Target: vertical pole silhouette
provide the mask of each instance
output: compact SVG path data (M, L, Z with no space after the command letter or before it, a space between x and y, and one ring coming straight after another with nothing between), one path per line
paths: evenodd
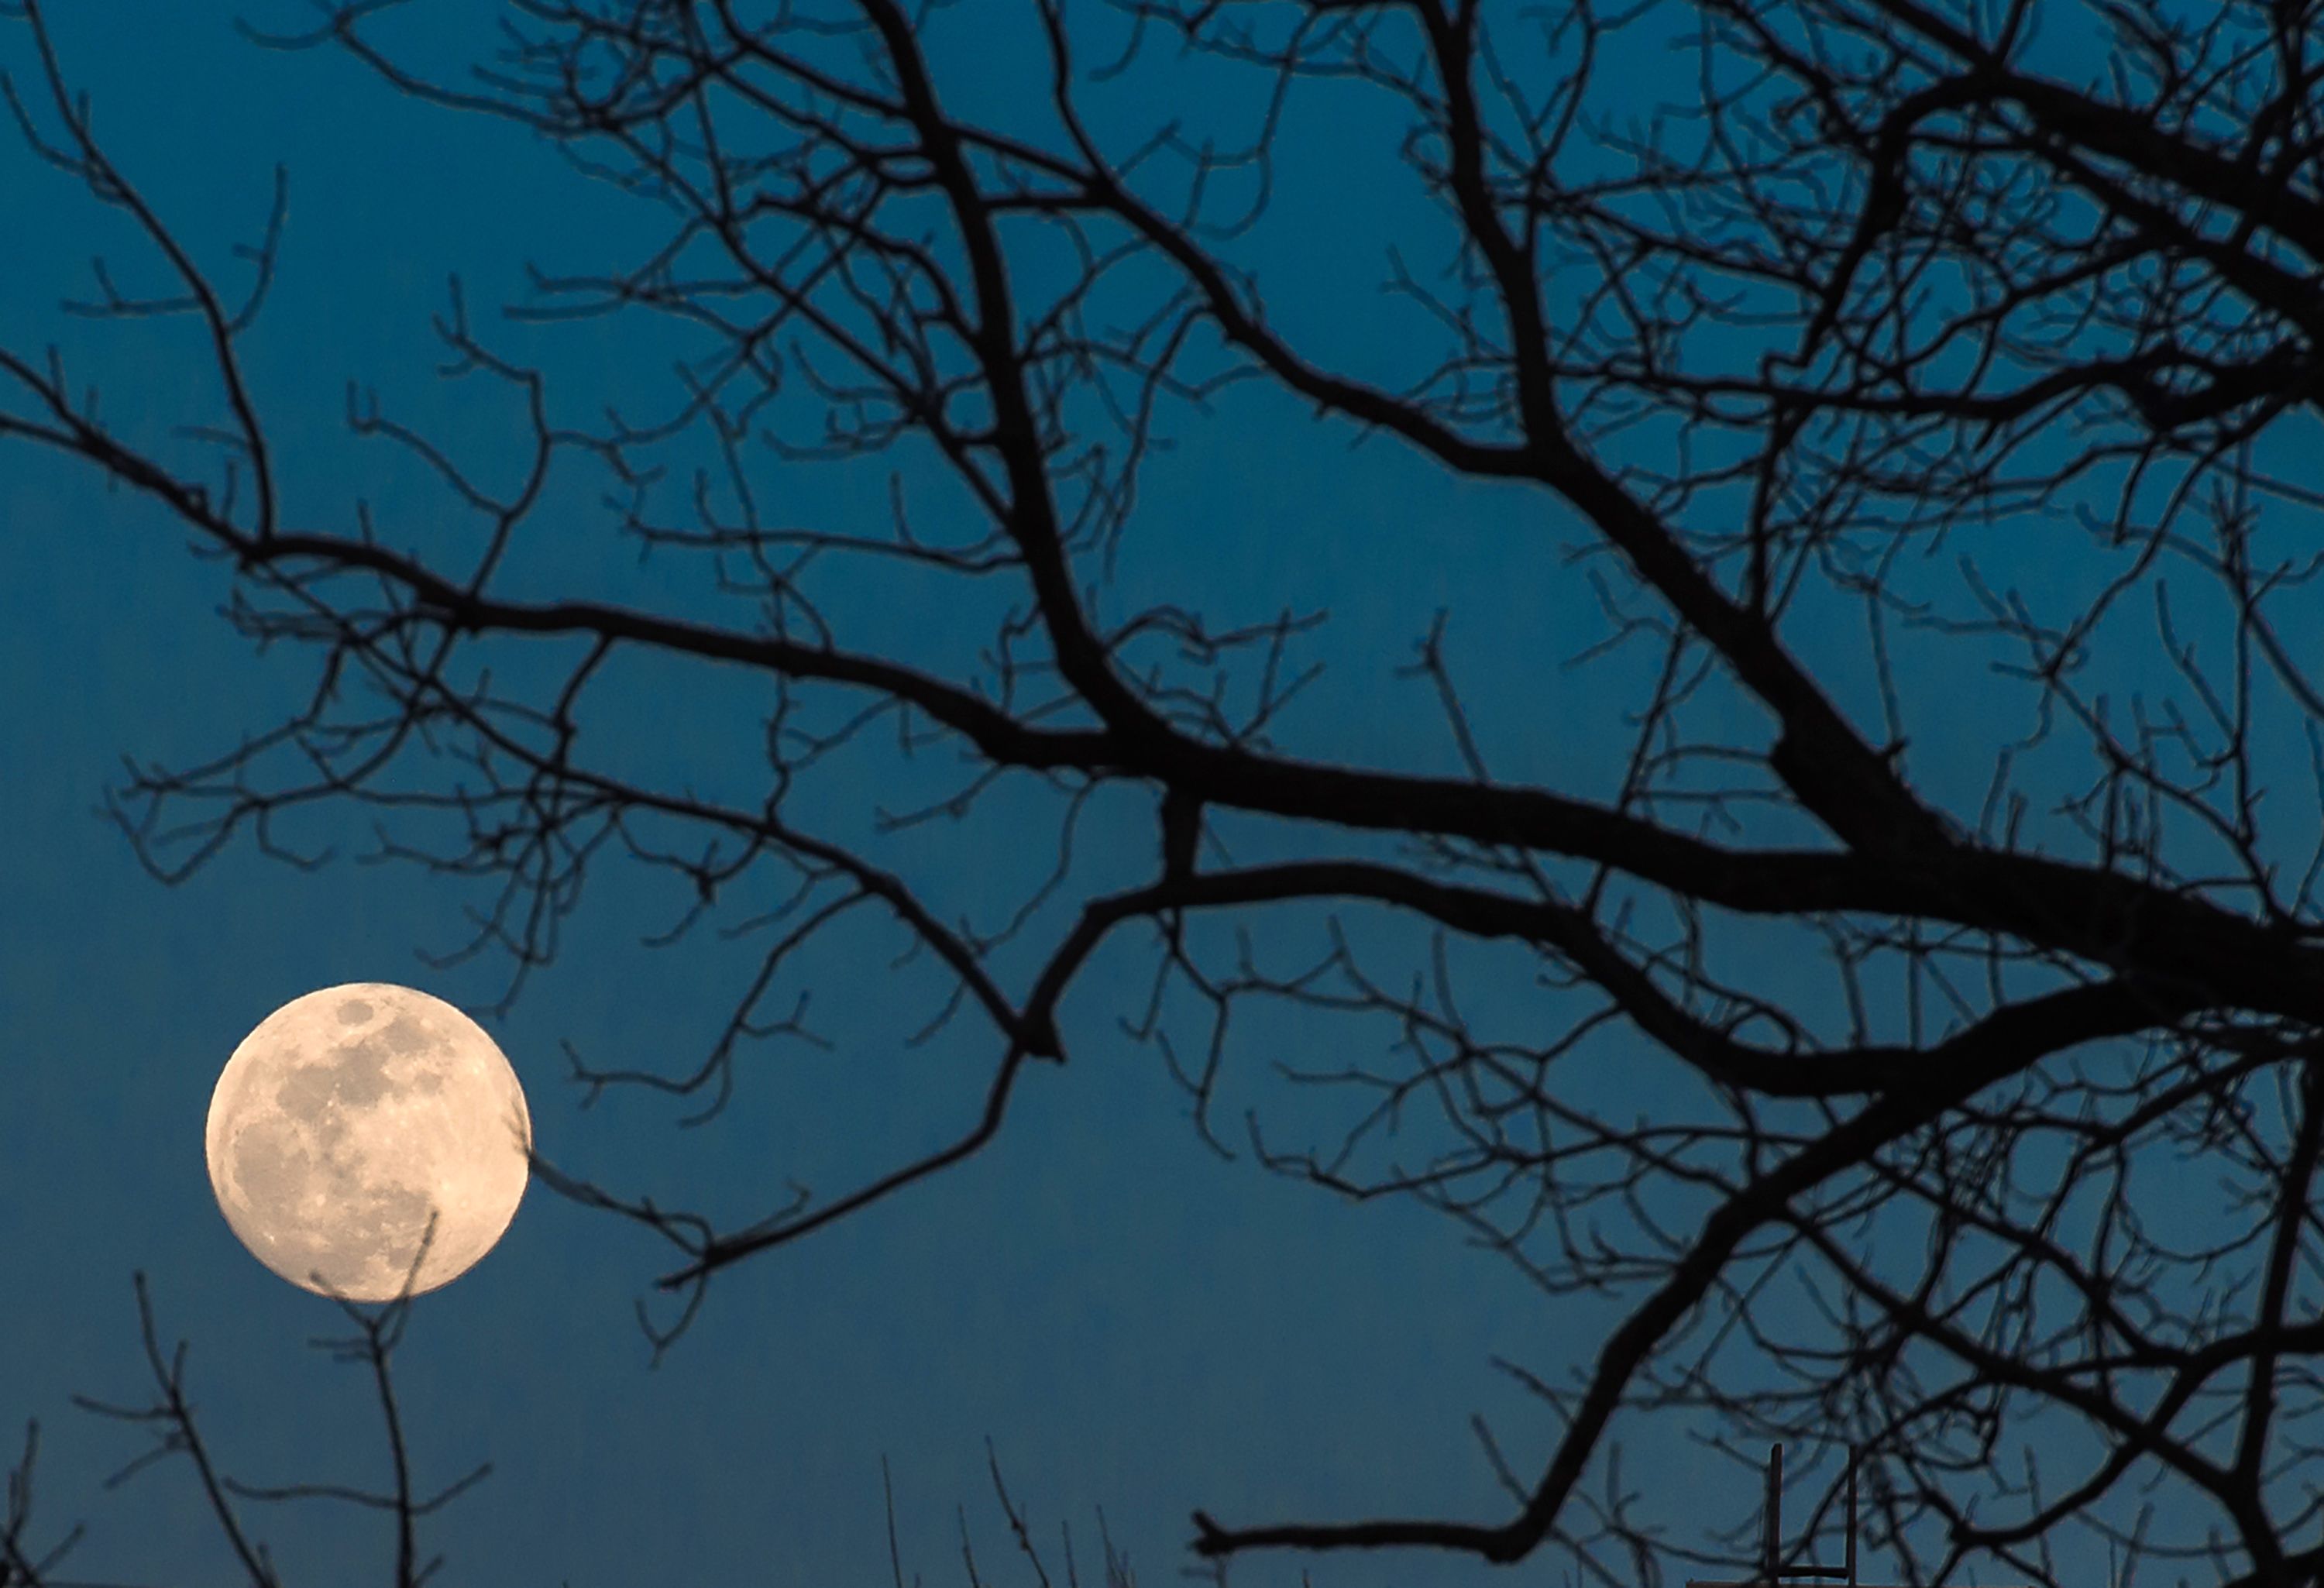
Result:
M1849 1447L1846 1497L1846 1534L1845 1555L1846 1581L1852 1585L1858 1583L1857 1535L1858 1526L1858 1469L1859 1448L1852 1443Z
M1780 1567L1781 1537L1780 1508L1783 1464L1783 1445L1778 1443L1771 1445L1768 1462L1765 1510L1766 1519L1763 1556L1763 1577L1771 1587L1777 1580Z

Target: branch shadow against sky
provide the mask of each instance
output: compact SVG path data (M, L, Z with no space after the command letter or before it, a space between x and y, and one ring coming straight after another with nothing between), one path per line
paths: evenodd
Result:
M1549 1368L1504 1364L1556 1432L1524 1462L1478 1430L1504 1503L1484 1519L1405 1513L1391 1492L1285 1520L1231 1493L1194 1514L1199 1557L1400 1548L1508 1564L1550 1549L1601 1583L1750 1559L1749 1528L1644 1504L1618 1464L1625 1430L1670 1423L1726 1452L1787 1439L1813 1501L1791 1559L1831 1541L1840 1448L1867 1452L1870 1542L1914 1582L1976 1571L2059 1583L2061 1542L2237 1583L2308 1583L2324 1572L2324 1500L2308 1485L2324 1331L2312 1180L2323 1139L2322 712L2302 617L2324 263L2324 20L2315 4L2226 5L2200 27L2159 3L2075 13L1855 0L1498 9L1463 1L1032 5L970 43L942 9L553 0L517 6L488 65L447 74L398 25L426 8L368 0L263 45L340 51L411 98L524 126L664 223L626 265L537 270L534 297L482 332L456 288L435 326L448 377L501 392L526 445L481 464L351 392L348 427L436 475L456 513L413 525L292 500L243 354L276 273L285 191L224 284L109 155L34 3L14 13L36 67L8 95L30 145L140 242L71 311L140 338L160 319L198 327L203 363L166 438L113 427L57 353L0 346L0 443L68 457L158 507L233 573L235 629L314 668L305 705L199 765L133 764L112 812L165 882L242 839L303 865L309 813L358 808L376 821L377 854L440 876L474 932L443 964L504 962L513 1001L602 868L626 865L666 886L671 919L648 943L750 954L732 1008L695 1064L570 1056L581 1097L675 1094L714 1129L752 1053L815 1048L835 966L879 968L870 1002L983 1065L979 1102L915 1152L833 1191L768 1175L755 1208L687 1210L533 1156L544 1185L665 1236L675 1318L640 1309L659 1356L726 1271L933 1183L1004 1138L1018 1094L1071 1060L1131 1045L1158 1058L1206 1142L1349 1199L1410 1198L1497 1251L1591 1333ZM1458 609L1416 633L1401 676L1431 709L1433 750L1376 761L1360 707L1319 714L1333 627L1299 589L1270 613L1233 587L1228 539L1164 514L1202 438L1262 402L1307 411L1332 441L1397 449L1459 503L1515 503L1512 533L1568 537L1558 614L1489 657L1461 650ZM641 323L664 338L673 383L574 397L504 345ZM1286 205L1330 246L1377 189L1379 325L1354 324L1349 257L1286 283ZM622 540L693 582L622 581L559 549L582 479ZM679 679L757 759L694 767L650 704ZM1331 95L1379 135L1321 159L1297 107ZM1566 724L1594 716L1628 746L1601 765L1560 756ZM1409 548L1373 582L1435 577L1419 505ZM854 482L852 516L789 485L820 469ZM1323 564L1333 526L1267 525Z

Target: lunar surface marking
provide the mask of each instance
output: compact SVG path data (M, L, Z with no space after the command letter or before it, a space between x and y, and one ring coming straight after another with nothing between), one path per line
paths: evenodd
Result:
M272 1271L309 1289L369 1302L391 1299L403 1289L433 1214L437 1222L412 1290L432 1290L466 1271L498 1240L512 1217L528 1179L529 1112L513 1072L488 1035L454 1006L414 990L383 983L350 983L308 993L270 1014L233 1052L214 1091L206 1131L206 1159L219 1205L237 1236Z

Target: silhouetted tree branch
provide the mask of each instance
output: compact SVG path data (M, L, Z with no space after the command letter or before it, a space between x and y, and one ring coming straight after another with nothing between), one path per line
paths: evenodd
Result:
M417 1541L418 1525L491 1475L492 1463L483 1463L457 1480L423 1498L413 1487L390 1362L410 1317L410 1295L376 1307L341 1301L356 1332L349 1337L312 1341L340 1362L364 1367L374 1380L382 1411L392 1484L384 1491L331 1482L299 1482L270 1486L245 1483L226 1473L200 1431L187 1389L185 1342L162 1351L144 1276L135 1278L141 1340L157 1397L145 1406L75 1397L82 1409L146 1429L153 1445L114 1473L105 1487L116 1489L147 1468L181 1455L190 1462L222 1540L252 1588L281 1588L288 1579L235 1502L330 1501L383 1513L393 1523L392 1582L399 1588L422 1588L445 1564L441 1555L421 1560ZM88 1535L78 1523L37 1556L31 1539L32 1486L39 1449L39 1426L29 1424L23 1454L8 1473L6 1513L0 1522L0 1588L107 1588L103 1583L56 1574L65 1559ZM1058 1555L1045 1556L1005 1485L997 1454L988 1440L988 1464L1000 1510L1033 1584L1051 1588L1047 1561L1059 1559L1068 1584L1081 1582L1070 1526L1061 1527ZM1099 1511L1099 1588L1137 1588L1129 1557L1114 1545ZM890 1474L883 1458L881 1474L893 1583L905 1585ZM960 1534L970 1588L981 1585L964 1510Z
M1528 1480L1480 1428L1513 1509L1502 1519L1195 1520L1200 1554L1421 1545L1508 1563L1557 1543L1602 1581L1738 1558L1736 1537L1673 1538L1618 1479L1619 1429L1672 1417L1713 1439L1865 1448L1873 1538L1915 1581L1973 1568L2058 1583L2053 1542L2077 1528L2141 1560L2270 1585L2319 1576L2317 1242L2324 700L2311 674L2314 486L2301 438L2319 415L2324 23L2302 0L2217 6L1707 0L1507 7L1463 0L1037 0L992 18L1032 88L1004 125L961 114L941 20L884 0L520 0L496 60L440 81L383 41L400 0L326 0L314 30L263 42L345 50L408 96L521 125L668 218L662 241L615 274L540 274L521 318L665 321L681 375L652 416L567 425L541 373L493 351L456 296L437 325L454 376L505 386L530 442L508 488L359 397L349 423L431 467L476 525L465 539L291 513L237 351L272 273L280 199L241 300L217 287L101 147L32 4L19 123L47 161L142 232L164 285L140 298L100 274L99 317L198 322L214 370L208 457L189 464L105 422L54 356L0 348L0 439L76 457L160 506L236 571L235 625L317 660L307 707L203 766L134 769L115 808L145 863L175 881L238 835L306 863L285 825L309 807L370 806L387 853L485 890L470 952L543 964L591 866L619 854L670 877L679 937L715 919L767 945L703 1063L674 1073L574 1063L587 1094L637 1085L724 1103L750 1045L807 1040L807 946L886 920L896 994L987 1033L985 1104L938 1152L733 1226L540 1166L553 1186L666 1234L690 1315L711 1275L918 1184L995 1140L1024 1076L1126 1033L1161 1054L1207 1140L1246 1010L1296 1009L1324 1048L1384 1057L1284 1076L1360 1105L1334 1151L1250 1141L1259 1161L1351 1197L1414 1196L1503 1251L1547 1296L1609 1298L1621 1312L1568 1375L1507 1366L1559 1426ZM1124 542L1173 533L1139 503L1151 458L1255 387L1530 503L1545 532L1573 531L1602 623L1496 679L1627 737L1618 765L1558 764L1554 783L1501 775L1436 623L1410 669L1443 711L1449 762L1365 765L1296 708L1331 632L1315 613L1213 623L1114 568ZM1386 286L1419 316L1398 373L1292 330L1240 257L1257 216L1310 171L1283 151L1288 118L1327 88L1397 133L1397 162L1353 172L1350 194L1405 184L1438 224L1381 244ZM698 790L592 715L605 678L647 660L761 687L755 785ZM567 470L603 481L623 533L708 569L699 600L583 588L549 599L508 577ZM974 831L999 799L1054 822L1001 920L900 854L901 836L938 819ZM772 482L811 466L881 478L889 525L781 522ZM1153 955L1148 1003L1113 1027L1066 1007L1092 958L1125 937ZM818 830L811 792L843 774L893 791L865 831ZM861 609L864 590L898 612L974 614L992 637L973 658ZM1141 91L1190 107L1137 143L1102 132ZM1796 1468L1817 1496L1798 1554L1836 1526L1831 1460ZM1141 872L1091 858L1085 831L1148 833ZM1956 775L1964 743L1990 763L1981 799Z
M238 1501L329 1500L383 1512L392 1521L394 1536L392 1583L399 1588L420 1588L442 1565L441 1556L421 1560L415 1537L418 1523L481 1482L492 1470L487 1462L433 1494L421 1496L412 1485L389 1361L409 1320L410 1296L376 1308L341 1303L357 1332L352 1337L313 1342L342 1362L363 1363L371 1374L383 1413L392 1485L383 1492L337 1483L303 1482L267 1487L240 1482L227 1473L200 1430L187 1386L185 1342L163 1351L143 1275L135 1278L141 1342L154 1386L154 1399L143 1404L74 1397L82 1409L146 1430L153 1443L107 1479L106 1489L117 1488L148 1468L182 1455L192 1467L224 1546L252 1588L280 1588L284 1580L265 1544L253 1530ZM67 1553L85 1537L79 1525L36 1561L24 1537L37 1445L37 1424L28 1433L24 1455L11 1475L9 1523L0 1539L0 1582L66 1588L66 1580L53 1574Z

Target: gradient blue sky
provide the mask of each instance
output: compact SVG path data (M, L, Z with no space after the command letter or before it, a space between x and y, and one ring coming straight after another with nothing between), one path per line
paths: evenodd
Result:
M1483 1408L1520 1451L1539 1430L1489 1357L1555 1362L1562 1326L1508 1269L1415 1208L1349 1208L1204 1149L1151 1056L1092 1043L1068 1073L1035 1076L998 1147L936 1186L721 1279L692 1334L652 1371L630 1304L665 1260L651 1241L535 1191L489 1260L419 1307L400 1375L420 1468L443 1479L489 1457L496 1473L430 1527L451 1583L832 1583L887 1581L879 1458L891 1461L908 1571L957 1583L956 1503L992 1576L1014 1581L983 1471L989 1434L1019 1500L1047 1529L1070 1521L1090 1564L1097 1506L1148 1583L1172 1580L1194 1505L1232 1515L1438 1507L1490 1516L1503 1508L1466 1423ZM43 1421L42 1512L91 1524L80 1572L135 1581L219 1581L227 1572L185 1472L165 1466L108 1495L97 1480L139 1447L136 1435L70 1410L69 1391L131 1399L143 1388L128 1277L148 1271L165 1333L192 1340L191 1382L220 1457L251 1482L377 1480L383 1458L363 1383L303 1344L337 1322L329 1305L274 1280L236 1245L211 1200L199 1160L202 1111L223 1057L254 1020L299 991L348 979L401 979L472 1003L498 992L497 968L438 974L414 956L457 939L456 898L410 870L340 863L301 875L238 845L174 891L151 882L96 809L123 753L171 762L219 749L301 687L306 669L253 658L214 614L225 586L169 523L72 468L12 451L0 471L0 1417ZM443 512L432 487L341 433L342 383L360 377L406 417L489 459L501 396L436 383L425 327L456 271L480 309L518 295L525 257L567 264L619 220L547 152L511 131L407 104L337 57L268 55L235 37L226 8L80 0L53 17L60 49L112 151L213 264L262 219L271 164L288 162L292 200L279 284L248 355L296 508L340 523L357 488L390 520ZM790 1173L830 1189L956 1129L989 1062L980 1049L911 1056L851 1048L752 1066L733 1119L683 1136L652 1099L615 1099L585 1115L563 1081L562 1037L604 1061L678 1065L699 1052L733 986L734 960L634 946L661 908L606 878L562 958L495 1029L527 1085L544 1149L629 1188L697 1196L733 1216L778 1200ZM1552 583L1554 547L1496 550L1475 510L1382 448L1313 447L1304 415L1281 407L1197 439L1180 479L1214 538L1168 549L1267 615L1285 600L1333 606L1353 659L1310 709L1360 759L1446 753L1416 684L1410 723L1368 709L1435 605L1515 576ZM106 413L146 433L184 412L198 363L182 336L87 327L54 313L103 247L135 279L116 226L10 141L0 143L0 323L13 344L59 338L103 378ZM291 1581L348 1581L387 1544L377 1519L305 1505L263 1519ZM1539 611L1464 618L1455 645L1526 644ZM1423 1581L1443 1566L1335 1565L1324 1582ZM659 376L665 355L612 337L605 368ZM650 721L698 752L684 702L661 699ZM1378 580L1417 526L1428 543L1417 573ZM817 992L844 1029L851 967L839 964ZM1237 1583L1296 1582L1289 1560L1240 1566ZM1284 221L1318 233L1336 210L1321 200ZM0 50L21 75L24 39L7 28ZM1329 522L1328 539L1268 532Z
M1394 1201L1352 1208L1206 1150L1152 1054L1104 1039L1109 1000L1139 984L1133 956L1092 967L1074 1066L1030 1078L997 1146L939 1182L721 1279L693 1332L651 1371L630 1304L668 1261L650 1238L535 1191L490 1260L419 1306L400 1376L420 1468L442 1480L489 1457L495 1475L430 1527L451 1583L866 1583L887 1581L879 1460L892 1463L908 1573L958 1583L956 1504L991 1578L1017 1582L985 1479L985 1437L1040 1527L1071 1523L1088 1571L1098 1506L1149 1584L1174 1580L1194 1505L1231 1519L1506 1510L1468 1425L1481 1409L1524 1471L1551 1430L1490 1358L1554 1373L1595 1348L1601 1311L1556 1308L1435 1217ZM68 1393L140 1393L129 1273L149 1271L165 1333L191 1339L193 1389L221 1459L249 1481L377 1481L383 1458L363 1382L303 1345L337 1322L329 1305L275 1280L235 1244L203 1178L200 1122L217 1068L249 1026L296 993L348 979L402 980L472 1005L499 992L501 966L432 972L414 954L459 941L461 895L409 868L338 863L303 875L236 845L182 888L163 890L95 811L122 755L183 762L268 723L309 676L296 659L254 659L214 614L226 586L167 521L66 465L7 453L0 477L0 1417L43 1419L43 1511L91 1523L82 1574L178 1582L226 1575L186 1474L170 1467L100 1495L137 1436L70 1411ZM344 436L343 383L374 383L391 411L486 466L519 438L504 393L438 383L426 324L456 272L495 345L549 364L571 412L662 377L668 348L634 328L543 333L492 320L532 258L558 269L618 261L655 226L512 129L412 105L337 56L267 54L237 37L225 7L75 0L53 22L109 149L210 263L258 228L276 160L292 182L279 283L246 355L296 514L342 526L359 491L396 540L446 532L444 495L407 464ZM1301 408L1250 389L1154 466L1120 589L1199 605L1222 624L1327 606L1332 669L1285 731L1292 748L1380 765L1449 768L1453 752L1425 684L1394 678L1438 608L1452 609L1449 651L1500 775L1602 794L1628 745L1606 677L1566 678L1546 664L1595 632L1595 604L1563 555L1578 536L1515 494L1448 483L1403 453L1319 432ZM636 939L669 919L669 891L609 868L553 967L493 1029L525 1081L547 1155L610 1183L742 1218L779 1202L787 1176L835 1191L956 1132L982 1089L991 1054L969 1040L899 1055L877 944L843 939L814 968L829 1054L788 1050L747 1066L733 1113L692 1133L657 1099L618 1096L585 1113L564 1079L561 1039L604 1064L683 1066L710 1040L744 962L708 945L647 954ZM1407 365L1434 337L1421 311L1379 297L1379 241L1418 216L1411 197L1357 181L1392 152L1392 130L1318 93L1286 134L1296 175L1238 255L1259 268L1279 323L1359 374ZM118 226L11 142L0 142L0 333L14 346L56 338L103 384L106 412L134 435L205 411L188 333L87 326L56 315L97 250L133 259ZM622 681L640 745L714 780L752 768L732 699ZM670 595L681 575L635 568L579 480L564 480L526 577ZM1015 854L1006 804L982 827L916 838L915 872L954 908L988 908L1044 857ZM1632 1445L1625 1472L1677 1515L1741 1520L1757 1491L1721 1458L1665 1436ZM263 1520L291 1581L346 1581L386 1548L378 1519L308 1505ZM1956 809L1975 810L1991 725L1934 712L1918 726L1916 773ZM1008 42L954 25L938 50L960 94L1008 114ZM984 614L924 607L867 583L858 622L901 626L935 649L981 640ZM805 473L782 481L800 516L885 512L876 488ZM1425 1559L1329 1562L1319 1583L1428 1583L1474 1569ZM1091 845L1130 866L1151 855L1150 819L1129 802L1099 809ZM1802 624L1802 649L1852 659L1860 632ZM457 58L454 7L422 7L429 52ZM1298 1582L1301 1560L1241 1562L1245 1588ZM835 822L883 797L870 782L821 793ZM309 832L358 852L364 830L342 811ZM1289 1021L1261 1033L1287 1056L1324 1064ZM1873 721L1868 677L1836 675L1849 706ZM1566 1565L1545 1555L1507 1580L1559 1581ZM1176 106L1231 126L1250 104ZM7 28L0 59L23 72L23 38ZM1766 934L1767 976L1794 947Z

